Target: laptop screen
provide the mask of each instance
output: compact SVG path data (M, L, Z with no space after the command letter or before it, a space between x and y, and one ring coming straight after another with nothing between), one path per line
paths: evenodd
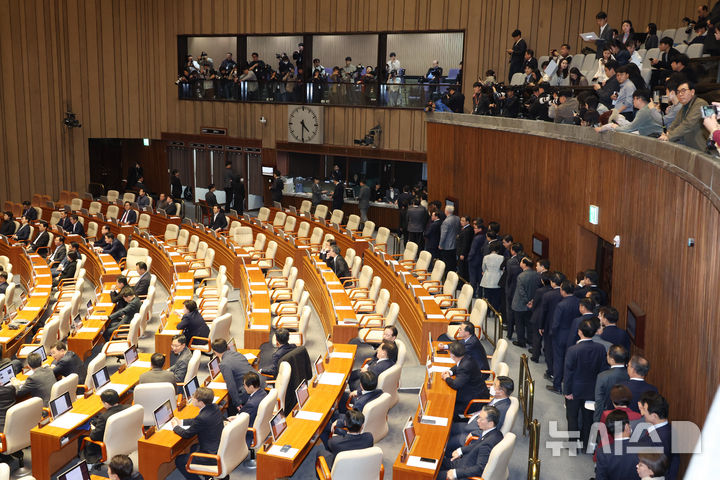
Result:
M410 452L412 448L413 444L415 440L415 433L414 426L412 421L412 417L410 417L406 425L403 430L403 437L406 449L406 452Z
M54 419L58 417L72 408L72 403L69 392L65 392L64 394L50 401L49 404L52 416Z
M94 373L92 376L93 383L96 391L106 384L109 383L109 376L108 372L107 367L103 367L103 368Z
M198 388L199 386L197 375L190 380L183 386L183 390L186 399L190 399Z
M227 346L228 350L231 351L237 351L237 349L236 344L234 338L232 338L228 341Z
M126 365L129 366L138 359L138 354L136 346L131 346L131 347L127 349L124 353L124 357Z
M426 414L428 398L427 400L427 395L426 386L424 382L423 385L420 390L419 395L420 415L423 416Z
M314 367L316 376L318 379L323 372L324 374L324 367L323 358L320 354L314 363Z
M219 364L220 362L219 357L215 356L209 361L208 366L211 378L215 378L220 372L220 368Z
M91 478L87 465L86 461L82 461L77 465L59 475L57 478L59 480L90 480Z
M12 364L9 364L1 369L0 370L0 383L4 386L10 384L11 380L15 375L14 370Z
M44 346L40 346L40 347L36 349L31 353L38 353L41 357L41 361L44 362L46 361L47 357Z
M279 410L273 417L270 421L271 432L273 438L273 442L277 442L277 441L286 428L286 420L283 410Z
M303 380L298 386L295 391L299 410L302 409L309 397L309 394L307 380Z
M173 412L170 400L166 400L162 405L155 409L154 414L155 421L158 429L160 429L173 418Z

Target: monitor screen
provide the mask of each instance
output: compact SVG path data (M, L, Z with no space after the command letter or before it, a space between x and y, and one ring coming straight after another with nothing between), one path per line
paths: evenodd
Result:
M426 414L428 398L427 397L426 385L424 383L419 393L419 399L420 413L421 417L425 415Z
M302 409L309 397L309 394L307 380L303 380L298 386L295 391L299 410Z
M231 351L237 351L236 343L233 337L228 341L227 346L228 350Z
M50 401L49 405L51 412L53 418L56 418L66 412L72 408L72 403L69 392L65 392L64 394Z
M183 391L186 399L190 399L199 386L197 375L190 380L183 386Z
M219 364L220 362L219 357L215 356L209 361L208 366L211 378L215 378L220 372L220 368Z
M633 340L636 338L637 328L637 320L634 314L630 308L627 308L627 327L626 329L628 334Z
M322 373L324 373L324 367L323 358L320 354L314 363L315 375L316 373L316 378L319 378Z
M155 421L158 429L160 429L173 418L173 412L170 400L166 400L162 405L155 409L154 414Z
M91 478L87 465L86 461L82 461L77 465L67 470L61 474L56 478L59 480L90 480Z
M412 417L410 417L403 430L403 437L406 449L406 452L410 452L412 448L413 444L415 440L415 433L414 426L412 421Z
M124 357L126 365L129 366L138 359L138 354L136 346L131 346L131 347L127 349L124 353Z
M273 438L273 442L277 441L286 428L286 420L283 410L279 410L273 417L270 421L271 432Z
M40 347L36 349L31 353L38 353L41 357L42 362L45 362L47 358L46 352L45 351L44 346L40 346Z
M0 383L4 386L8 385L15 376L14 370L12 364L9 364L1 369L0 370Z
M542 240L538 239L537 237L533 236L532 239L532 252L536 255L540 257L544 256L543 248L543 244Z
M107 367L103 367L103 368L99 370L92 375L93 383L96 391L106 384L109 383L109 376L108 372Z

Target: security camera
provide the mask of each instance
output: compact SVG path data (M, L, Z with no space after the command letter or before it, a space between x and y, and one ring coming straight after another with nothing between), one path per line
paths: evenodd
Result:
M73 113L69 111L65 113L65 117L63 120L63 125L69 128L77 128L81 127L81 124L74 113Z
M261 124L265 125L267 123L267 119L263 116L261 116L259 120Z

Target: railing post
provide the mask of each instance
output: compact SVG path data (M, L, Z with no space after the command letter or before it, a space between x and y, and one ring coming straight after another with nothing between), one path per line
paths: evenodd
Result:
M530 373L527 356L524 353L521 357L518 380L518 399L523 410L523 435L526 435L532 421L534 401L534 382Z
M540 425L537 419L534 419L530 425L529 451L528 458L528 467L527 480L539 480L540 476L539 443L540 445Z

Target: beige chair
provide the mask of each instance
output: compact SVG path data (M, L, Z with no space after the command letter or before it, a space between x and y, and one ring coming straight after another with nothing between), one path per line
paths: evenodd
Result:
M309 200L303 200L301 203L300 207L298 212L300 215L309 214L312 208L312 202Z
M385 227L380 227L374 240L372 243L375 249L380 251L387 252L388 250L387 245L390 235L390 230Z
M140 326L141 319L139 313L135 314L129 325L121 325L114 331L110 339L103 347L103 353L107 356L122 357L125 351L132 346L137 346L140 334Z
M291 267L287 278L279 277L275 277L267 278L268 284L268 288L271 290L270 297L273 302L278 298L284 296L282 292L285 291L291 291L297 283L298 277L298 269L295 267Z
M392 398L390 393L385 392L375 399L367 403L364 407L362 412L365 418L365 420L362 428L362 432L367 432L372 433L374 442L382 440L388 434L388 413L392 405Z
M189 268L192 272L195 280L201 280L209 278L212 274L212 268L215 256L215 249L211 248L207 248L206 253L203 258L197 258L190 263Z
M81 389L85 390L89 390L94 389L92 375L104 367L106 362L106 356L104 352L100 351L96 356L92 358L88 365L85 379Z
M384 318L370 317L365 321L359 324L360 328L358 332L358 337L365 343L379 345L383 339L383 332L385 327L392 326L396 324L399 313L399 306L397 303L393 302L388 309L387 313Z
M12 265L8 257L4 255L0 255L0 264L6 272L11 272L12 270Z
M311 308L308 306L304 306L301 310L300 315L294 314L282 314L277 317L274 322L274 328L285 328L292 331L301 332L303 321L307 326L311 312ZM297 342L291 340L290 343L294 343L299 346Z
M441 308L449 322L459 322L464 320L464 315L467 315L473 298L474 290L472 286L468 283L465 283L461 289L460 293L456 298L448 297L443 294L436 295L435 300Z
M344 225L345 230L351 234L356 232L359 230L360 222L360 218L358 215L352 214L348 216L348 221L346 225Z
M151 216L149 214L145 213L141 213L139 216L137 227L141 232L146 231L149 229L151 220Z
M294 265L294 261L293 257L286 257L281 269L277 268L266 272L266 282L269 286L273 282L277 287L278 283L276 280L287 280L291 274L291 270Z
M180 227L175 224L167 224L165 230L164 234L157 236L157 239L163 241L168 244L175 244L177 240L180 231Z
M403 341L398 338L396 338L395 342L398 350L397 354L397 358L396 365L399 365L402 369L408 357L408 352L407 347Z
M188 340L188 347L192 350L197 350L208 353L211 353L211 346L214 341L220 339L225 340L229 340L230 336L230 329L232 322L232 315L228 313L219 316L213 320L210 326L209 337L193 337Z
M271 309L275 305L277 305L276 312L278 316L272 320L272 326L276 329L278 324L282 319L286 319L290 317L297 316L300 311L301 313L307 304L309 299L309 292L303 291L300 297L299 301L287 301L271 305ZM300 320L298 317L298 325Z
M198 374L200 364L201 356L201 351L195 350L192 354L190 361L188 362L188 366L185 377L183 380L183 383L187 383L189 381Z
M269 422L274 414L277 403L277 390L271 389L258 407L256 417L252 427L248 427L248 432L252 432L253 438L250 446L251 450L250 460L245 465L251 468L255 466L255 450L263 443L270 432Z
M509 477L509 471L508 467L513 453L516 440L515 434L511 433L506 433L501 442L496 445L491 451L486 465L483 471L482 480L507 480Z
M367 298L373 277L373 270L371 266L366 265L363 266L357 279L346 279L354 283L353 287L348 289L348 295L351 299L360 298Z
M102 454L101 461L104 463L116 455L121 454L137 458L136 453L138 449L138 441L142 436L142 430L144 415L144 408L140 405L133 405L128 408L114 414L108 418L105 428L104 436L102 441L95 441L88 437L83 437L83 446L87 443L92 443L100 447Z
M273 219L272 225L274 229L282 229L286 221L287 215L285 212L280 211L275 213L275 215Z
M467 313L463 314L456 314L452 316L455 321L462 321L466 320L471 322L475 327L475 332L478 337L480 337L482 332L482 325L487 312L487 303L482 299L476 299L473 304L472 312L468 315ZM461 325L457 323L449 323L446 332L449 338L456 338L457 332Z
M76 197L72 199L70 203L70 207L72 211L77 212L81 210L83 205L83 202L81 198Z
M508 376L509 372L509 367L507 363L503 362L499 362L497 365L496 376Z
M352 264L348 264L350 267L350 274L351 278L357 278L359 274L362 267L362 263L363 259L359 256L356 255L353 260Z
M139 262L145 262L149 270L151 269L152 261L152 257L149 256L149 251L147 248L139 247L128 248L126 258L120 262L120 265L123 270L123 275L130 277L137 277L139 276L136 270L136 264Z
M364 225L362 232L356 233L353 236L357 239L366 240L370 240L373 238L373 234L375 230L376 225L374 222L367 220Z
M39 397L33 397L12 406L7 410L3 432L0 435L0 453L6 455L10 455L14 454L18 457L21 469L24 468L23 454L22 450L30 446L30 431L35 428L42 418L43 400Z
M422 250L419 254L417 261L411 271L415 275L422 273L427 273L427 272L432 261L432 254L426 250Z
M378 276L373 276L369 289L366 290L362 289L353 289L350 296L351 302L354 309L359 313L369 313L373 311L375 303L378 299L381 290L382 282L382 278Z
M217 454L204 454L196 452L191 453L186 465L186 471L198 475L211 476L217 478L222 478L228 475L245 460L249 452L245 439L249 423L249 415L246 413L242 413L224 426L220 440ZM209 459L216 463L210 465L205 463L193 463L198 458L202 458L205 462Z
M301 316L300 314L299 320L296 331L290 331L289 342L294 344L297 346L301 346L305 345L305 340L307 337L307 330L309 322L310 313L309 306L303 306Z
M327 206L322 204L318 204L313 215L315 219L316 220L325 222L323 221L327 218L328 208Z
M174 245L177 249L187 247L190 237L190 231L186 229L181 229L178 234L176 240L167 240L166 243L171 246Z
M72 302L59 310L57 315L58 321L58 338L61 340L65 340L68 336L72 327L72 319L73 321L72 311L77 308L82 300L82 295L78 295L77 298L78 302ZM72 300L76 300L74 296ZM76 292L79 294L82 292Z
M285 223L282 229L285 234L288 235L292 235L295 230L296 225L297 221L296 217L288 215L286 219Z
M497 342L494 353L491 357L490 364L490 370L497 371L499 363L504 361L505 355L508 349L508 342L506 339L500 338Z
M329 480L333 479L338 480L353 480L357 479L368 480L382 480L384 475L384 470L382 462L383 458L383 450L379 447L375 446L366 449L345 451L341 452L336 456L331 471L328 467L324 456L318 455L316 462L316 474L320 480Z
M332 225L336 225L340 226L342 223L344 216L344 211L340 210L341 209L336 209L332 211L331 219L330 217L329 224Z
M459 277L456 272L450 271L447 275L442 287L438 286L427 286L426 289L429 293L434 295L438 295L439 297L436 301L440 306L441 304L440 299L454 298L457 287L459 281Z
M272 384L277 392L279 410L285 410L285 399L287 392L291 375L291 367L289 363L285 361L281 361L278 367L278 371L275 380L268 380L267 383ZM271 341L275 345L274 335Z
M252 256L261 255L263 250L265 249L266 239L266 235L262 233L258 233L255 238L255 240L250 248L246 247L245 250Z
M305 244L308 242L310 233L310 223L306 222L307 221L302 221L299 225L296 233L295 234L296 242L301 244Z
M123 194L122 201L123 203L127 202L134 203L136 198L136 196L134 193L130 192L126 192Z
M500 431L505 435L511 432L514 426L515 421L518 415L519 409L519 402L517 397L509 397L511 403L507 410Z
M154 297L155 293L155 289L153 287L152 292L152 299L151 296L151 291L148 292L148 297L142 302L141 307L138 314L140 318L139 323L139 337L143 336L151 319L152 311L152 301Z
M120 208L116 205L109 205L106 211L105 218L108 219L118 219L119 209Z
M272 268L275 264L275 256L277 252L277 242L273 241L270 241L266 250L263 256L254 256L252 263L255 264L264 270Z
M61 217L61 215L59 211L53 211L51 215L50 221L49 223L51 226L56 225L59 221Z
M347 248L345 254L344 258L348 266L352 266L357 255L356 250L353 248Z
M106 196L108 203L116 203L120 196L119 191L115 190L108 190Z
M286 288L273 290L273 294L277 294L273 297L271 296L272 303L270 309L272 315L279 315L282 309L281 305L286 302L299 302L302 293L305 289L305 281L301 279L296 281L292 289Z
M176 385L172 383L161 382L159 383L144 383L136 386L133 393L133 405L138 405L142 406L144 411L143 422L143 426L150 426L155 424L154 411L165 402L169 400L174 411L177 407Z
M399 402L399 397L398 392L402 366L396 363L396 364L382 372L378 377L378 384L377 388L381 389L382 391L390 394L391 398L391 407L395 405Z
M218 297L227 283L227 265L219 265L218 272L215 278L209 278L202 281L195 292L198 297Z
M268 222L270 215L270 209L266 207L261 207L258 212L257 221L258 221L262 224Z
M60 322L59 318L53 318L46 323L43 329L38 332L35 337L33 343L29 344L22 344L16 355L18 358L27 358L28 355L41 346L49 353L52 345L58 341Z
M384 318L390 305L390 294L388 290L383 288L383 289L376 290L373 288L377 285L379 286L381 282L373 280L373 284L370 290L370 294L368 299L361 299L353 302L353 307L358 314L358 318L363 325L367 325L364 323L367 319L374 318ZM382 325L378 321L375 326ZM376 291L379 293L374 297Z
M186 247L178 247L178 251L183 253L183 258L185 261L189 261L193 260L196 256L201 243L205 243L205 248L207 248L207 244L204 242L200 242L198 235L192 235Z
M91 215L96 215L101 212L102 206L101 202L94 201L90 203L88 210L88 214Z
M0 480L10 480L10 466L6 463L0 463ZM29 477L22 477L26 479Z
M232 243L236 246L241 247L249 247L253 245L253 232L251 227L246 226L242 226L237 228L230 238Z
M76 391L78 386L79 380L78 374L72 372L71 374L56 381L51 388L50 399L54 399L64 395L67 391L73 403L77 397Z
M428 276L428 272L421 272L415 273L419 281L422 282L422 286L426 289L431 287L440 285L445 272L446 264L440 260L436 260L433 266L433 269Z

